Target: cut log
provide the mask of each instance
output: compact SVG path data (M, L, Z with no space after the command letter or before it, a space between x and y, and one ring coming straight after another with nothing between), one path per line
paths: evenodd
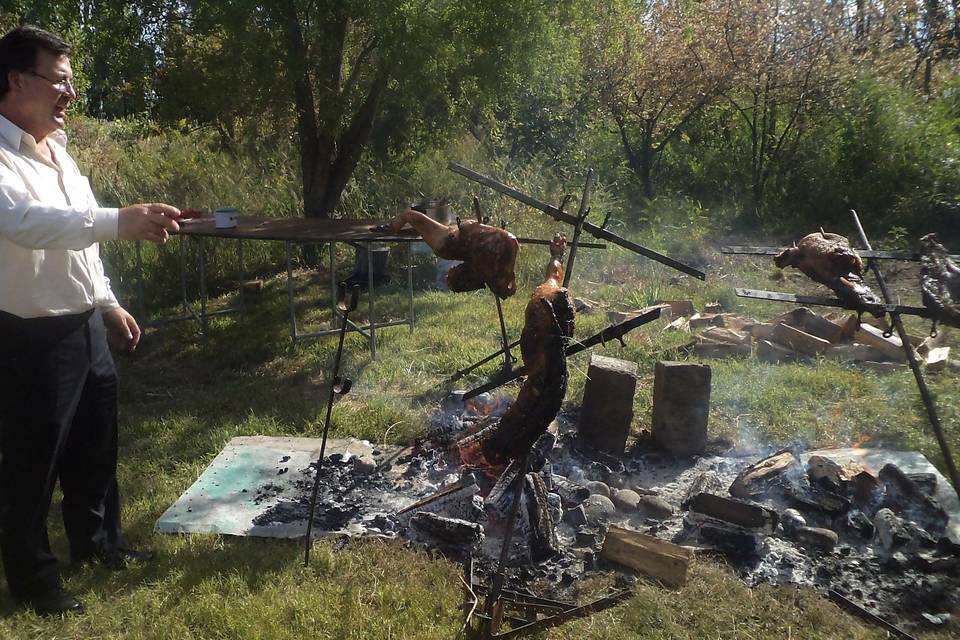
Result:
M800 307L780 316L778 320L790 326L829 342L837 342L844 329L842 325L836 323L815 313L806 307Z
M723 318L721 314L695 314L690 317L690 325L691 329L697 329L712 326L720 326L723 322Z
M669 319L673 317L670 308L666 305L656 305L653 307L637 310L623 311L607 311L607 315L608 321L612 324L619 324L635 318L659 306L661 309L660 319Z
M742 333L750 334L753 327L760 323L753 318L745 317L730 313L724 313L719 315L722 321L720 326Z
M783 345L791 348L799 353L810 356L814 356L824 352L831 344L829 341L815 336L783 323L775 325L773 335L776 341Z
M774 363L789 362L797 359L797 354L792 350L770 341L766 340L760 340L757 344L757 358L765 362Z
M776 527L778 522L778 514L771 509L741 500L729 498L709 493L700 493L689 501L688 510L705 515L746 528L762 530L767 533L771 533Z
M704 313L713 313L718 314L722 312L722 305L718 302L714 302L708 303L704 306Z
M862 324L855 334L855 339L859 342L872 346L883 352L886 357L898 362L903 362L907 359L901 340L896 336L884 337L882 330L867 324Z
M874 347L863 344L833 344L825 353L826 356L838 358L843 361L852 361L856 362L871 361L880 361L886 358L885 354Z
M599 302L577 296L578 297L574 297L574 305L575 311L579 314L583 314L588 315L596 311L601 306Z
M784 450L776 453L744 469L733 482L729 490L730 494L740 499L750 499L763 495L768 489L770 484L787 474L799 473L799 461L793 453L788 450Z
M934 338L929 336L923 339L923 340L917 348L918 353L924 356L932 350L938 347L942 346L945 334L946 333L940 330Z
M950 347L937 347L932 349L927 353L925 361L926 367L928 371L937 372L942 371L946 369L950 354Z
M773 331L776 325L768 323L759 323L752 326L750 330L750 334L756 341L773 339Z
M255 279L253 280L246 280L240 283L240 290L245 294L257 295L261 293L263 288L263 281L259 279Z
M750 344L751 339L749 335L724 327L713 327L700 334L700 338L708 340L716 343L737 344Z
M694 315L696 312L695 307L693 302L689 300L683 300L675 301L659 301L654 304L661 305L668 305L671 309L673 317L687 316L688 317Z
M600 554L602 558L637 570L671 587L683 586L686 582L688 567L693 554L691 550L648 535L611 525L608 531Z
M716 342L709 340L701 340L694 344L694 353L701 357L719 359L731 357L749 357L752 353L752 349L750 343L742 344Z

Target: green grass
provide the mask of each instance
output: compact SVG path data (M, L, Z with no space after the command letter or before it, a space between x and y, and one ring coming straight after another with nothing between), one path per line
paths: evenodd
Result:
M121 374L121 475L125 526L132 543L157 548L156 562L116 574L97 567L67 568L66 585L86 602L88 615L63 621L41 619L11 602L4 587L0 609L0 638L128 638L132 639L251 638L449 639L458 636L462 595L457 566L399 543L363 542L335 551L330 541L317 542L310 567L303 568L301 543L204 535L166 537L152 532L155 520L195 479L232 436L253 434L320 436L336 339L332 337L290 345L284 277L267 279L263 292L250 300L245 315L214 318L206 338L190 322L149 329L134 356L118 358ZM805 446L840 446L868 439L894 448L918 449L944 468L909 371L878 375L828 360L775 366L747 359L710 361L714 372L711 432L737 440L749 435L768 445L802 442ZM421 290L416 294L417 330L397 326L378 333L378 360L372 360L363 340L354 334L346 339L343 373L354 380L354 390L335 407L332 435L409 443L446 389L448 374L492 352L498 344L497 312L490 293L454 294ZM622 605L551 631L540 638L588 640L647 638L883 638L885 633L866 627L808 589L743 587L730 570L713 560L697 559L686 587L675 592L640 581L635 598ZM764 318L787 310L778 304L741 302L732 295L733 286L797 290L758 260L712 257L711 278L705 284L613 250L580 254L573 290L612 309L636 308L659 298L689 298L701 305L718 300L747 315ZM679 349L691 336L665 331L662 320L627 335L625 348L613 343L593 351L637 361L642 375L635 405L638 430L649 425L653 363L657 358L687 358ZM296 281L302 329L319 329L329 317L324 277L300 273ZM929 377L954 451L960 451L960 418L955 374ZM519 336L526 296L544 260L545 248L525 248L521 293L503 304L511 337ZM406 294L396 284L386 289L378 307L385 317L404 313ZM572 359L569 401L580 402L589 353ZM607 324L604 312L578 317L577 336L588 336ZM57 515L52 515L52 542L60 558L68 555ZM496 360L459 387L471 386L499 366ZM216 307L236 302L229 296L214 301ZM917 633L921 637L949 637L943 633ZM583 601L596 591L585 583Z

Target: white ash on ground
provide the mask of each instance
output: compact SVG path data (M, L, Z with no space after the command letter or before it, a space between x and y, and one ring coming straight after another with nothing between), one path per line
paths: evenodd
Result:
M960 604L960 528L956 513L946 513L930 495L938 482L933 474L910 475L893 468L868 469L845 463L801 462L802 454L782 451L772 464L762 452L725 451L684 459L673 458L642 442L624 458L575 448L576 411L565 404L551 430L534 448L509 557L506 585L517 590L536 589L541 596L578 600L577 588L588 575L618 576L621 584L635 579L632 570L604 560L603 543L612 524L706 553L721 555L748 585L768 584L809 586L825 593L832 589L892 623L908 626L952 624L950 615ZM393 460L378 459L376 468L361 475L349 460L325 461L315 528L351 535L397 538L440 551L455 559L474 558L477 577L489 577L496 569L514 491L509 468L496 478L482 469L465 469L450 446L461 436L479 428L509 407L509 397L483 395L464 405L456 395L444 402L429 422L425 437ZM314 469L290 470L302 475L298 496L285 496L285 505L265 517L306 517Z

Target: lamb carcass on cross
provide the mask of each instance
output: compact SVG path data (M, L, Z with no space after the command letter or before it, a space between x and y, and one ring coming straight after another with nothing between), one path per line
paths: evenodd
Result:
M945 247L938 242L936 234L932 233L924 236L920 239L921 267L921 288L924 305L934 313L933 317L936 322L960 328L960 268L954 263Z
M514 459L522 458L555 418L565 396L567 381L566 346L573 335L575 312L569 291L563 285L563 263L566 241L563 235L557 233L550 245L551 256L543 282L536 289L526 307L524 327L520 339L520 348L527 375L515 401L499 420L475 434L463 439L458 445L461 458L465 464L481 467L502 467Z
M446 278L450 291L461 292L477 290L487 286L501 299L513 296L516 290L515 266L520 245L515 236L503 229L473 221L459 222L455 225L445 225L409 207L385 226L390 233L397 234L407 223L413 227L437 256L443 259L464 261L448 270Z
M780 268L792 266L797 268L813 280L832 289L844 305L860 311L870 311L879 317L884 313L877 307L883 303L869 288L864 285L862 279L863 263L860 257L851 247L846 238L836 234L821 231L806 236L793 247L783 251L774 258L775 265Z

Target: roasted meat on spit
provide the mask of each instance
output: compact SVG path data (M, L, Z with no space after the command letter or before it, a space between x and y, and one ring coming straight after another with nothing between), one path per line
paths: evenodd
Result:
M490 468L503 467L511 460L522 458L555 418L565 396L567 381L566 346L574 331L574 309L569 291L563 287L563 259L566 243L564 236L557 233L550 245L551 258L548 264L544 281L536 289L525 309L525 323L520 340L521 355L527 370L527 377L520 390L516 400L498 421L458 442L461 459L468 465Z
M773 259L777 267L782 268L793 266L815 281L832 289L845 305L861 311L869 311L880 317L884 313L877 308L883 303L866 285L862 284L863 262L844 237L836 234L820 231L806 236L793 247L783 251Z
M933 317L936 322L960 328L960 268L952 261L946 248L938 242L936 234L932 233L924 236L920 239L921 267L921 286L924 305L935 313Z
M386 229L391 233L397 234L406 224L410 224L420 235L436 256L445 259L464 261L447 272L447 284L451 291L460 292L477 290L487 286L500 298L508 298L516 292L515 266L520 244L514 235L503 229L473 221L465 221L449 226L440 223L418 211L408 208L389 223Z

